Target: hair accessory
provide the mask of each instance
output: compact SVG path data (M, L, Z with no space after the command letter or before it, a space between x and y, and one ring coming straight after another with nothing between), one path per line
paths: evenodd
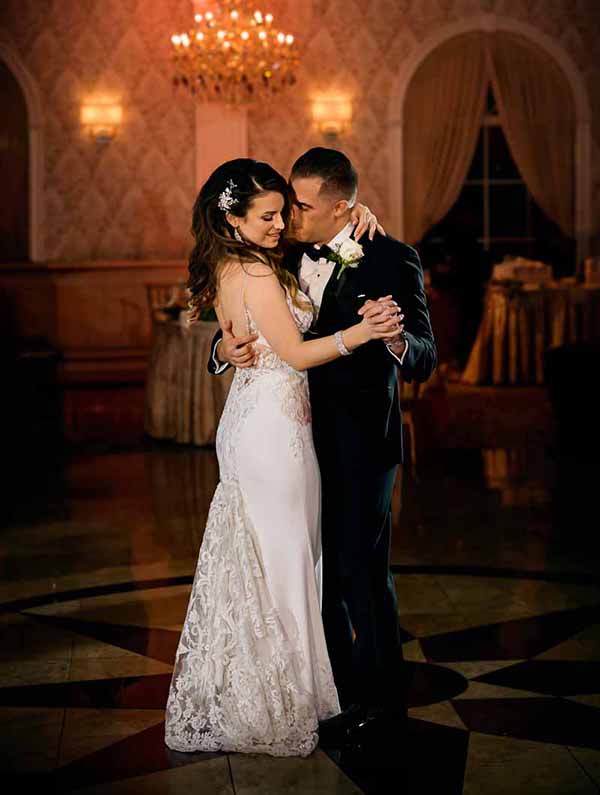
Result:
M351 354L351 351L347 349L343 341L342 336L342 331L337 331L334 335L334 340L337 348L339 352L342 356L347 356Z
M238 200L234 197L233 192L237 187L236 183L231 179L228 182L227 187L219 194L218 205L219 209L226 211L230 210L233 205L237 203Z

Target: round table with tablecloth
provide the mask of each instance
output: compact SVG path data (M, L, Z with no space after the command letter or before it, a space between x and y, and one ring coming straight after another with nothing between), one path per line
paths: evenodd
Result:
M153 339L146 384L145 431L152 437L160 439L170 439L179 443L202 445L214 444L216 431L233 375L233 368L219 376L209 375L207 365L211 350L211 343L218 326L217 322L199 322L188 327L176 319L155 317L153 323Z
M542 384L544 379L544 353L548 348L576 342L600 340L600 285L532 285L510 286L492 283L487 288L483 314L477 335L462 377L462 383L471 384Z

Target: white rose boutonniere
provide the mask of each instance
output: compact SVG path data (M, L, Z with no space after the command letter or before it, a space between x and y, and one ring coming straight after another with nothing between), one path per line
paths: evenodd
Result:
M357 268L360 261L364 256L363 247L353 239L348 238L336 246L336 250L329 258L340 264L341 267L337 277L338 282L346 268Z

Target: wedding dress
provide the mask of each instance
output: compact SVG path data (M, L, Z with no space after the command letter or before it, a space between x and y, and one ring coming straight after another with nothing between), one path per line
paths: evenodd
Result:
M321 617L322 573L320 525L320 475L313 445L307 373L296 371L277 356L257 328L247 308L248 333L258 333L256 366L236 371L215 439L221 477L211 504L183 629L177 651L166 711L165 742L172 749L180 751L226 751L264 753L277 756L310 755L318 742L318 722L341 712L327 651ZM313 313L294 306L288 292L287 303L301 333L309 328Z

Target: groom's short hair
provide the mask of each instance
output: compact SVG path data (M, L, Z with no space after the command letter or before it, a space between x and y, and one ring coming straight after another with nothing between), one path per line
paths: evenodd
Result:
M342 151L323 147L313 147L297 159L292 168L290 179L320 177L323 181L321 188L321 193L329 193L337 195L348 201L351 207L355 204L358 185L358 175L349 158Z

